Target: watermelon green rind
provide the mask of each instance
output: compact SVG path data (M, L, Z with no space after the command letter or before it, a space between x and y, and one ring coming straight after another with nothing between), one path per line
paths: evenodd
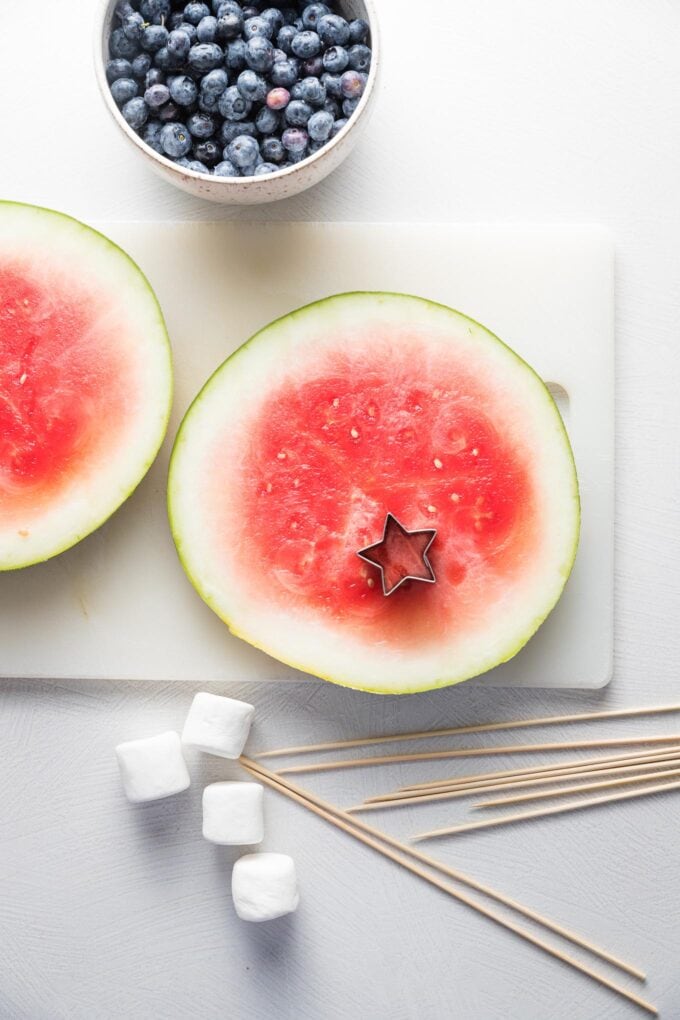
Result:
M312 674L341 686L379 694L422 692L456 684L485 672L514 657L533 636L558 602L573 566L578 546L580 523L580 501L576 467L565 427L553 397L535 370L511 348L481 323L445 305L419 297L390 292L357 291L335 295L308 304L275 320L253 335L220 365L207 381L186 412L175 440L170 463L168 483L168 510L171 529L179 558L188 577L200 596L223 621L234 635L301 671ZM257 344L270 343L277 357L284 356L277 333L300 320L305 321L311 312L328 316L332 323L334 309L349 300L384 303L415 302L424 310L450 317L465 325L470 333L493 341L522 368L526 378L533 379L536 394L540 395L548 415L561 437L563 451L567 458L570 472L568 499L571 505L571 535L559 568L560 582L542 608L526 625L521 635L477 662L474 669L457 670L455 666L438 676L390 687L390 680L375 682L361 678L342 676L338 672L320 668L315 659L295 654L282 654L279 648L273 649L266 637L252 632L244 620L238 623L206 586L194 564L184 536L184 522L180 509L182 454L187 446L195 414L221 384L224 376L232 371L237 362Z
M156 458L167 432L171 412L174 382L171 344L161 307L149 280L138 265L127 252L100 231L63 212L46 207L8 200L0 200L0 228L4 212L16 210L27 216L54 218L54 223L76 234L80 233L88 245L94 243L101 246L102 251L115 258L124 269L128 286L137 286L147 307L153 309L152 320L155 338L162 346L163 354L157 386L163 395L154 435L148 445L144 459L138 463L134 476L108 504L105 511L88 521L83 528L74 531L48 549L24 558L17 558L9 562L0 557L0 573L17 570L42 563L70 549L99 528L113 515L132 494L144 478ZM131 299L131 289L121 291L121 299Z

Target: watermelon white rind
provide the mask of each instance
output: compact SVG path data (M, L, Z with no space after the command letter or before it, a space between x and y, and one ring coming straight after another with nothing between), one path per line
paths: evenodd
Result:
M0 570L13 570L40 563L68 549L102 525L133 492L154 461L168 428L173 386L170 343L160 306L148 280L130 257L104 235L69 216L50 209L4 201L0 203Z
M198 593L237 636L298 669L342 685L376 693L411 693L457 683L485 672L515 655L538 629L560 597L576 556L580 522L579 493L574 459L564 425L552 397L536 372L483 325L445 306L408 295L360 292L334 296L297 310L260 330L218 368L191 405L178 432L171 460L168 493L170 523L181 563ZM439 532L431 553L438 582L384 598L355 552L379 538L388 510L410 529L436 527ZM411 399L414 384L427 400L442 399L441 406L423 408L433 437L424 436L427 463L409 480L414 461L392 434L422 411ZM447 414L458 414L482 436L482 444L454 444ZM348 429L369 391L383 401L385 414ZM282 555L312 529L309 558L291 570ZM337 380L343 399L319 399L317 381ZM347 516L331 535L317 524L336 507ZM490 503L448 490L452 470L473 496L487 491ZM326 432L308 430L300 406L309 407L311 419L327 413ZM290 445L268 446L290 423ZM453 469L463 456L468 467ZM447 452L436 456L440 440Z

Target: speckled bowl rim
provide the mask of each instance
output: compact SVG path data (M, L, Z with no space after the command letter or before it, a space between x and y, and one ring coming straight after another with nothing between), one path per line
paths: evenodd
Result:
M159 166L181 177L201 181L209 181L217 187L224 187L225 191L234 184L241 189L263 181L284 180L293 176L301 170L309 167L322 157L326 157L357 125L365 112L375 89L380 59L380 39L377 16L374 0L361 0L366 9L366 19L369 24L372 54L371 67L364 92L356 109L340 132L316 152L291 167L255 177L221 177L203 173L179 166L170 159L158 153L144 142L142 138L128 125L113 98L106 76L104 55L106 44L104 33L107 15L117 0L100 0L95 18L94 31L94 59L97 82L105 103L114 120L127 137L147 156L154 160Z

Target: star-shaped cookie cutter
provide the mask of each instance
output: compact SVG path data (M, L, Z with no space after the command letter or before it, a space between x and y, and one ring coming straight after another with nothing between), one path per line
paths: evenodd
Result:
M388 512L386 516L381 540L356 552L359 558L380 570L383 595L388 597L408 581L418 581L431 584L436 583L436 576L427 554L437 535L436 529L421 529L410 531L403 526L393 514ZM382 548L387 554L391 536L395 536L416 548L416 554L420 556L422 563L422 573L407 573L399 576L398 580L389 583L386 574L386 565L379 555Z

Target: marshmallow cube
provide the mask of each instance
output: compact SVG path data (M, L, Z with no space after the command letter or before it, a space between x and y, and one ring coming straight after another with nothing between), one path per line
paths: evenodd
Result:
M234 760L239 757L247 740L255 708L249 704L225 697L203 692L195 695L182 732L182 742L203 752Z
M224 781L208 785L203 791L203 836L207 840L220 845L247 845L261 843L264 833L263 804L263 787L256 783L233 781Z
M125 792L129 800L136 803L157 800L182 792L190 786L190 778L183 755L179 735L172 730L153 737L121 743L115 749Z
M236 913L242 920L258 922L272 920L295 911L299 903L299 895L294 861L289 855L266 852L246 855L240 858L234 865L232 875L232 894Z

